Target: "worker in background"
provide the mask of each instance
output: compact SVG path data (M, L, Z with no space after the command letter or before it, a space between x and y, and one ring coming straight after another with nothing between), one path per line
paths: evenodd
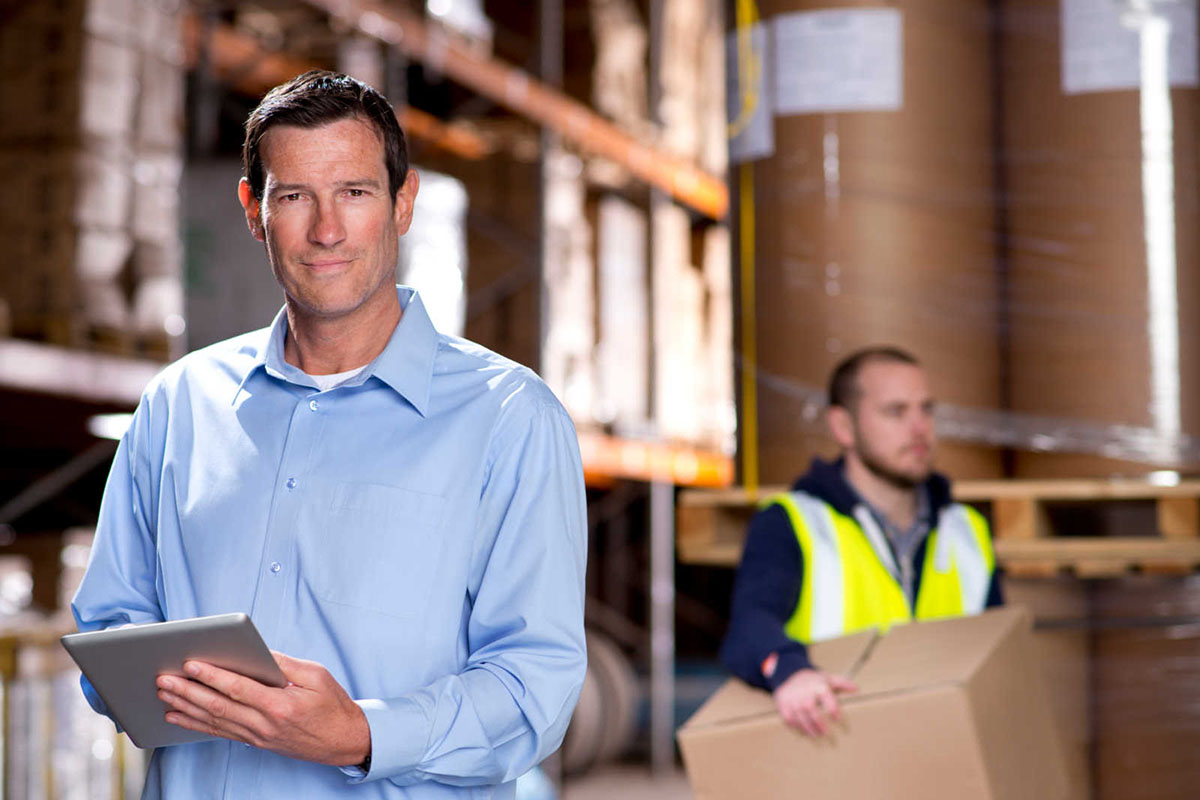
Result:
M745 682L771 691L780 715L788 724L814 737L823 735L840 715L838 695L857 689L846 677L825 672L809 659L807 644L862 630L910 621L976 613L1002 602L986 521L974 509L952 502L948 480L932 470L935 449L934 404L925 373L913 356L889 346L858 351L841 362L830 379L827 425L842 454L833 464L817 459L788 493L772 498L752 519L734 588L730 624L721 652L725 665Z
M240 199L251 234L262 243L285 300L271 327L189 354L152 380L119 447L104 495L91 562L72 605L80 630L232 612L249 613L291 684L277 689L202 662L186 663L187 678L159 675L159 697L170 707L166 721L220 738L159 749L151 757L144 798L513 798L515 779L557 749L581 688L586 665L583 620L586 518L582 472L574 425L550 391L531 371L467 341L436 332L416 291L394 285L400 235L408 230L418 186L393 109L377 91L341 74L311 71L271 91L247 120ZM85 694L101 713L106 706L85 681Z

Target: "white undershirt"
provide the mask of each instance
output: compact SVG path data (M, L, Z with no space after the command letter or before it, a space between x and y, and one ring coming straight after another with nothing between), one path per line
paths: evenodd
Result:
M359 367L348 371L333 374L317 375L307 375L316 383L319 390L323 392L342 384L352 379L365 369L367 365L363 365Z

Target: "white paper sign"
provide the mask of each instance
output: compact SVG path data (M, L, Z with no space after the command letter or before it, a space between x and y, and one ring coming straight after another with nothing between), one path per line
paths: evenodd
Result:
M1140 36L1136 28L1136 16L1131 13L1131 0L1061 0L1062 37L1062 85L1064 94L1071 94L1136 89L1140 87ZM1197 56L1197 0L1159 0L1152 4L1153 9L1164 16L1171 26L1168 50L1168 76L1171 86L1194 87L1200 85Z
M770 82L771 65L768 30L761 22L751 26L748 38L740 42L736 31L727 35L726 48L727 79L726 94L727 118L730 128L729 154L731 163L739 163L768 157L774 154L773 107ZM744 70L746 78L740 78Z
M901 10L888 8L806 11L779 15L773 20L774 82L776 109L778 114L901 109L903 102L903 23Z

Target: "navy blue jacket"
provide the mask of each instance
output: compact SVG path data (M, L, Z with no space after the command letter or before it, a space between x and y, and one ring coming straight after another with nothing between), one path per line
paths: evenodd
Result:
M802 553L787 512L778 504L773 504L755 515L751 522L733 592L729 627L720 652L722 661L729 670L752 686L773 690L797 670L813 667L805 645L790 638L783 630L798 604L804 569ZM808 472L793 484L793 490L803 491L823 500L843 515L852 516L854 506L861 502L857 494L844 478L841 461L830 463L814 459ZM925 484L933 519L952 501L949 482L941 474L933 473ZM1003 603L998 571L993 573L986 602L988 608ZM761 664L772 653L778 653L777 667L770 679L761 674ZM913 562L916 566L924 564L927 538L915 550ZM916 569L913 596L918 597L922 570Z

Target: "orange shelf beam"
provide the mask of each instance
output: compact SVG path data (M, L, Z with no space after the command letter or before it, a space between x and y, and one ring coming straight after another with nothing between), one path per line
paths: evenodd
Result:
M722 179L703 170L687 160L640 141L592 111L589 107L532 78L529 74L498 59L480 54L427 25L421 17L387 2L368 0L305 0L357 30L399 49L412 59L431 66L466 87L555 132L586 151L619 163L641 180L670 194L678 201L713 219L725 219L729 204L728 188Z
M664 482L682 486L721 488L730 486L733 480L733 462L731 458L721 454L690 447L658 442L625 439L594 433L580 432L578 436L586 484L596 487L609 485L614 479L623 479Z
M184 16L184 39L187 66L192 69L198 64L203 50L207 47L208 66L217 77L239 91L252 95L260 95L277 85L297 75L312 69L324 68L328 65L282 52L272 52L264 49L254 37L240 32L223 23L208 27L193 13ZM464 126L445 122L427 113L411 107L396 108L396 115L401 126L409 136L426 142L462 158L480 161L495 150L486 139Z

